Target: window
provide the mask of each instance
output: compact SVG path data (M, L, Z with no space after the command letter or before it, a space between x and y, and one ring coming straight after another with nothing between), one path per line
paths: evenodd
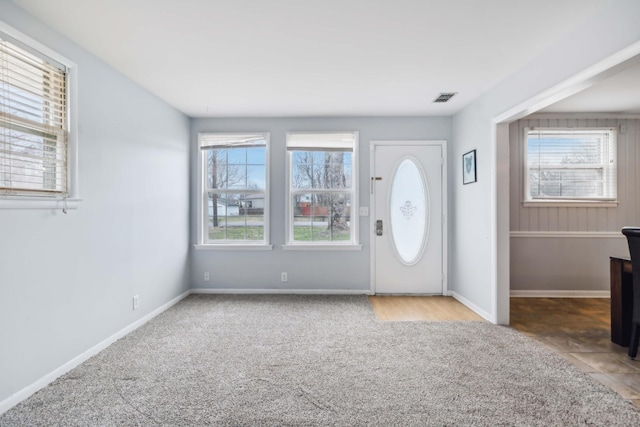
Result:
M287 133L288 180L287 205L287 245L322 246L322 245L345 246L358 244L357 221L358 214L357 205L357 154L358 136L357 132L343 132L339 133Z
M616 148L616 130L608 128L562 129L538 128L526 128L525 133L526 148L525 153L525 202L583 202L592 203L615 202L617 189Z
M47 196L67 196L69 187L68 171L67 116L67 71L65 66L33 50L0 32L0 193L6 196L24 195Z
M200 159L200 184L202 189L200 205L201 226L200 245L267 245L269 236L268 225L269 204L268 199L268 153L269 133L242 134L201 133L199 137Z

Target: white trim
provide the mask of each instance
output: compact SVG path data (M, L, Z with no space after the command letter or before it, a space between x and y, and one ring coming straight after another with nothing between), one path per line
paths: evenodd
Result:
M446 141L442 141L442 167L441 171L442 177L441 183L442 189L442 255L442 287L443 295L447 295L449 293L448 280L448 149Z
M585 113L534 113L526 117L531 120L550 119L605 119L628 120L640 119L640 114L627 114L605 113L595 113L587 112Z
M196 250L215 251L226 251L224 250L233 251L238 250L269 251L273 249L273 245L269 244L254 244L256 245L248 244L197 244L193 245Z
M11 209L31 209L76 210L83 199L66 199L57 197L55 198L37 197L17 196L10 196L10 199L5 196L0 196L0 208Z
M245 289L223 288L218 288L214 289L210 288L195 288L191 290L191 294L234 294L241 295L254 294L258 295L271 294L312 295L372 295L369 289L359 290L349 290L327 289Z
M448 291L448 295L452 297L477 314L481 317L490 322L495 323L491 314L485 311L476 305L466 298L459 294L454 291Z
M6 399L0 402L0 415L7 411L11 408L29 397L52 382L59 377L65 374L108 347L116 341L143 325L156 316L165 311L189 295L192 291L187 291L176 297L107 338L44 376L30 385L13 394Z
M7 196L0 201L0 209L77 209L81 200L79 188L78 136L79 132L78 105L78 65L52 49L5 23L0 20L0 32L2 32L66 67L67 81L66 95L67 107L67 197L66 207L58 202L63 199L58 196L49 197Z
M196 137L196 142L195 146L196 156L197 180L196 185L196 226L197 230L196 243L195 247L201 246L204 241L203 234L205 229L207 229L203 212L204 206L208 206L204 199L203 183L204 169L204 157L205 157L199 147L200 142L199 133Z
M583 200L574 202L565 200L553 201L547 199L543 201L536 201L530 200L522 202L522 206L526 208L538 208L551 207L558 208L562 207L575 208L616 208L620 204L616 201L605 201L597 202L599 201L588 202Z
M68 116L69 121L67 139L68 161L68 191L67 198L81 201L79 187L79 107L79 99L78 66L73 62L66 63L68 84L67 90Z
M360 135L359 131L354 131L355 138L351 170L352 176L352 186L356 186L353 190L353 199L351 203L350 213L351 225L354 229L353 241L352 244L360 247L361 250L360 237L360 219L359 215L360 197L360 146Z
M509 233L511 238L617 238L625 239L625 237L621 232L587 232L543 231L513 231Z
M369 194L369 221L370 257L370 290L371 294L375 295L376 283L376 277L375 273L376 269L375 254L376 254L375 215L375 199L374 182L371 178L375 176L375 145L374 141L370 141L369 146L369 155L370 163L368 176L370 181L367 184L367 190Z
M604 290L599 291L595 290L510 290L510 297L515 298L610 298L610 291Z
M361 244L297 244L282 244L282 249L286 251L295 251L299 250L304 251L359 251L363 248Z
M440 146L442 159L441 164L442 219L442 295L448 295L448 187L448 156L447 140L371 140L369 146L369 152L370 163L369 176L373 177L375 173L375 146ZM371 294L375 294L376 285L375 266L376 241L375 230L375 191L373 191L372 183L368 182L368 189L370 197L369 201L370 233L370 290Z
M510 219L509 203L498 203L499 200L509 200L510 189L509 168L509 124L491 124L491 130L490 167L491 215L492 220L491 225L491 281L493 285L491 291L491 323L506 325L510 325L510 303L508 293L510 285L510 244L509 229ZM507 165L501 168L500 165Z

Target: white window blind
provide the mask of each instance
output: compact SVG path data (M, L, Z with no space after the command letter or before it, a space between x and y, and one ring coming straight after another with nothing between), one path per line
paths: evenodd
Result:
M326 133L288 133L286 145L288 150L311 151L325 150L338 151L353 151L357 138L357 134L353 132L328 132Z
M617 196L616 134L614 129L571 129L525 128L526 152L525 166L527 170L525 193L528 201L562 200L575 201L614 201Z
M202 149L206 149L216 147L241 147L266 146L267 134L207 134L203 133L199 135L199 147Z
M0 32L0 193L9 194L56 195L66 195L68 190L67 153L67 108L66 71L65 67L25 46Z

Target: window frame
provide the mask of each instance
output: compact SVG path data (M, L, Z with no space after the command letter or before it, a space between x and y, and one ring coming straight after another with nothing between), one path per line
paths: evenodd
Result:
M199 132L197 135L198 176L197 191L197 243L194 245L196 250L271 250L273 246L270 243L270 145L270 132ZM250 240L228 240L212 241L204 236L208 229L208 202L209 190L205 182L207 178L207 156L204 154L208 151L200 148L200 144L201 138L207 135L215 135L221 137L237 138L241 136L247 136L252 135L264 137L265 141L265 178L264 201L264 239L252 241ZM234 192L232 188L229 192Z
M525 127L523 130L523 158L522 162L523 178L523 192L522 201L523 207L601 207L606 208L618 206L617 192L618 176L617 170L618 166L617 151L617 132L615 127L605 126L607 127L577 127L573 128L561 127ZM531 131L569 132L574 131L577 133L587 131L600 131L610 134L609 150L614 162L613 166L602 165L603 173L607 174L606 170L612 168L614 172L612 175L615 181L613 184L614 193L613 197L584 197L532 198L530 192L530 178L528 161L529 135Z
M66 194L54 193L49 194L39 193L31 195L23 193L19 194L9 194L0 192L0 209L59 209L66 213L69 210L77 209L81 201L78 182L78 112L77 108L78 102L78 65L54 50L1 21L0 22L0 32L17 41L40 56L56 62L66 67L66 83L67 145L67 190Z
M287 132L285 145L286 153L286 167L285 222L285 243L282 247L284 250L349 251L362 249L359 238L359 131L319 131L317 132ZM347 241L336 240L332 241L312 241L308 242L294 241L294 227L292 203L294 192L300 192L292 187L293 163L293 152L302 150L289 150L289 140L294 135L331 135L334 134L353 134L353 140L351 166L351 191L338 191L350 194L351 198L351 205L350 224L351 238ZM332 149L319 143L308 151L332 152ZM331 189L306 189L301 192L311 192L332 193Z

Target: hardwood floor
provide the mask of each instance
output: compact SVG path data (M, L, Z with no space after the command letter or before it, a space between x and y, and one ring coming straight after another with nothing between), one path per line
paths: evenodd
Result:
M464 320L479 321L483 321L482 318L459 302L452 297L438 296L421 297L415 296L369 296L369 299L378 320L399 321L416 321L420 320L433 321Z
M612 343L610 339L610 299L554 298L511 298L511 326L534 339L561 356L581 370L619 394L624 398L640 408L640 360L633 360L627 357L627 348ZM369 300L378 319L393 321L414 321L418 320L437 321L466 320L484 321L482 318L451 297L379 296L370 296Z
M586 373L610 388L640 408L640 360L632 360L627 355L627 348L612 343L610 337L610 299L554 298L511 298L511 326L551 349Z

